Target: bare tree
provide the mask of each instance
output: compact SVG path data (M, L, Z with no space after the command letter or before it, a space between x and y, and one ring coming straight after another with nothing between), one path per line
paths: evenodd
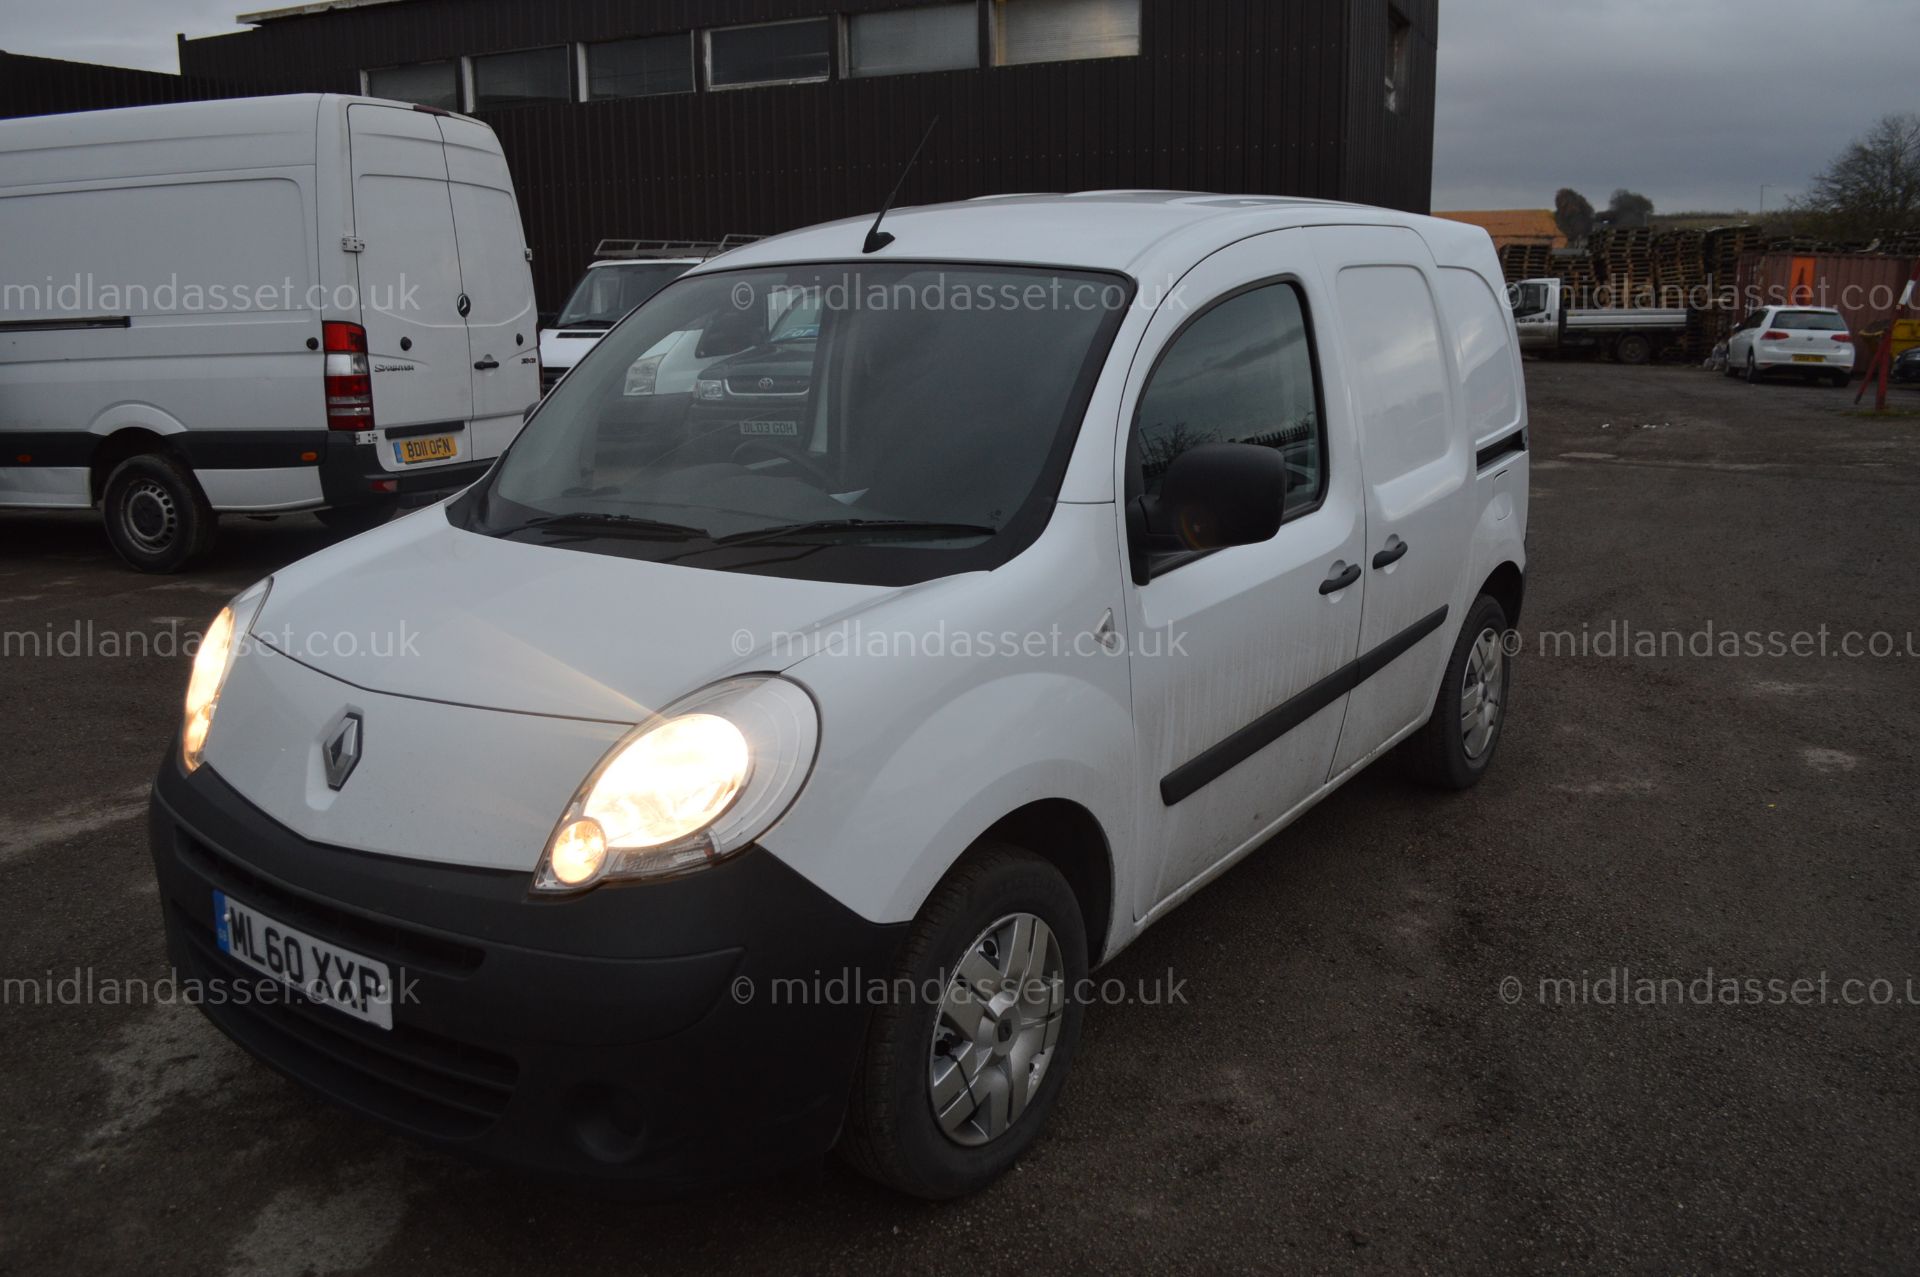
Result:
M1555 223L1561 234L1565 236L1571 246L1577 247L1584 243L1592 232L1594 224L1594 210L1591 202L1578 192L1570 188L1563 188L1556 193L1554 216Z
M1806 212L1825 215L1836 227L1866 233L1920 227L1920 113L1897 113L1884 116L1813 179L1802 207Z

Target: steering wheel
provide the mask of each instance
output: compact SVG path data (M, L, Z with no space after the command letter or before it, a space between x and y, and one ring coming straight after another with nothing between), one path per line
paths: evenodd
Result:
M768 437L757 437L744 440L734 448L728 459L735 465L744 465L742 458L755 452L765 453L775 459L792 465L803 472L824 490L832 490L836 482L831 474L807 452L796 445L788 445Z

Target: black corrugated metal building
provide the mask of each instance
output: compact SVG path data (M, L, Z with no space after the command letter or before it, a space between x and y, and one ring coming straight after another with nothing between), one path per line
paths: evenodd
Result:
M269 91L372 92L472 112L496 129L516 176L543 306L560 300L602 237L698 239L780 230L877 208L933 117L941 121L901 196L919 204L1003 192L1159 188L1320 196L1426 211L1431 187L1437 0L487 0L324 0L246 18L253 30L179 43L185 75Z

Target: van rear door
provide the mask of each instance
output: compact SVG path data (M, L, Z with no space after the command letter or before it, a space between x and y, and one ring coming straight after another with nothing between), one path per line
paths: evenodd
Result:
M472 375L467 330L461 311L462 284L445 151L435 115L409 109L357 103L348 108L354 202L353 237L362 245L357 254L361 322L367 331L375 422L382 429L465 423L473 416ZM379 449L384 469L403 469L389 447ZM469 460L470 446L463 440L453 461Z
M475 451L477 456L493 456L506 446L520 426L525 410L540 397L537 314L524 232L506 160L492 131L479 123L445 115L437 120L443 138L462 286L469 308L465 317L470 357Z

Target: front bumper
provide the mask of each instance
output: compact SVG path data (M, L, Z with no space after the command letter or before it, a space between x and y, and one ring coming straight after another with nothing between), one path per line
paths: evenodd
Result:
M625 1180L671 1192L763 1174L818 1157L837 1139L870 1012L857 998L816 996L838 976L889 972L904 927L866 923L761 849L676 881L601 889L576 899L534 900L525 875L393 859L308 843L260 812L205 766L187 777L170 755L155 785L148 832L163 904L169 956L181 979L205 990L200 1006L220 1030L280 1072L359 1113L447 1150L557 1176ZM262 978L220 952L213 937L215 890L341 947L388 962L398 991L389 1032L288 994L269 1002L243 998Z

